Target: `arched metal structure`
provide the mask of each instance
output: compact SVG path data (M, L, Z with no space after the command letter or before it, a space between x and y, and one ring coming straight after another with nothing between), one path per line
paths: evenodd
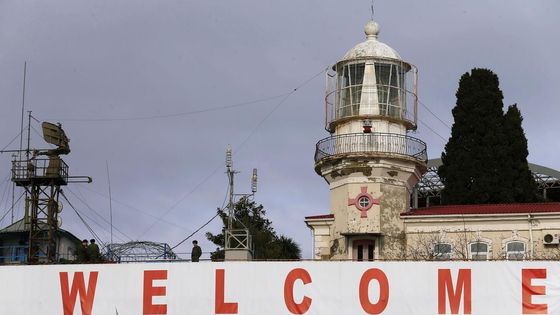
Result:
M440 204L441 196L441 192L444 186L437 172L438 168L442 165L441 159L430 159L427 164L428 170L414 188L412 199L413 208L422 208ZM560 201L560 171L545 167L540 165L529 163L529 168L532 173L540 194L544 197L542 198L549 201Z
M160 260L177 260L178 258L169 245L165 243L159 243L147 241L133 241L133 242L109 244L106 249L106 256L111 259L117 262L140 262Z

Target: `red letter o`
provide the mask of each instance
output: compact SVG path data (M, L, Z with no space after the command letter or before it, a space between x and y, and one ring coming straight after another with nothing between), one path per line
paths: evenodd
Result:
M380 269L374 268L366 271L362 276L361 281L360 279L359 294L360 302L363 310L369 314L381 314L385 309L388 303L389 295L389 283L387 278L384 272ZM371 303L369 299L369 289L368 291L369 283L374 279L378 281L380 289L379 299L376 304Z

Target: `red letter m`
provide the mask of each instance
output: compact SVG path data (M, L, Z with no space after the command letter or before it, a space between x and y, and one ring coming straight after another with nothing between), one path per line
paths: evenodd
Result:
M75 272L70 290L69 289L68 272L61 272L59 273L61 289L64 315L73 315L77 296L78 294L80 297L81 311L83 315L91 315L95 293L98 272L91 272L89 276L88 287L86 291L83 272Z
M449 303L451 314L458 314L461 301L461 295L464 295L464 300L463 304L464 308L464 314L471 314L471 269L460 269L458 274L457 285L455 289L453 287L453 282L451 278L451 273L450 269L438 269L438 314L446 314L446 288L447 290L447 295L449 299Z

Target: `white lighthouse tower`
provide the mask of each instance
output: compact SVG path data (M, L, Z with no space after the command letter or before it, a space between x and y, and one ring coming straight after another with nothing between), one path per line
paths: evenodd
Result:
M395 50L378 40L379 26L372 20L365 25L366 40L349 50L327 75L326 114L326 129L331 135L316 144L315 169L330 185L330 214L306 217L306 223L313 232L314 259L345 259L366 260L403 258L406 250L406 239L400 213L408 211L412 189L425 170L427 157L426 144L421 140L408 136L408 131L416 129L417 115L417 69L403 60Z

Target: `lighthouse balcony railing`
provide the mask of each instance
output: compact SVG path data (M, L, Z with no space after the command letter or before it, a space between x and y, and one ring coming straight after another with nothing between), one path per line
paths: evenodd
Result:
M410 137L405 135L388 133L355 133L351 134L345 134L332 136L321 140L316 144L315 161L316 163L326 158L352 154L376 154L399 155L409 157L423 163L427 162L427 156L426 143L416 138Z

